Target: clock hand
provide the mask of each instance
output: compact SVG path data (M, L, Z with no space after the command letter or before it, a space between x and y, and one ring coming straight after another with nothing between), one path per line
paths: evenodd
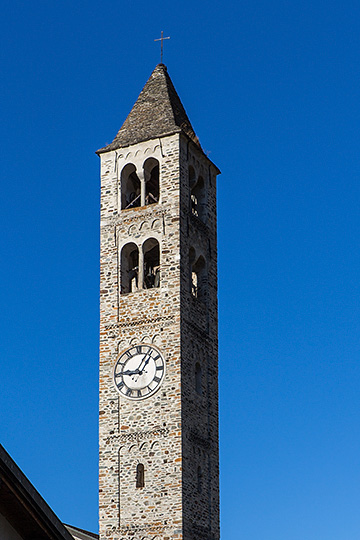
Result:
M140 376L142 375L147 364L149 363L152 351L151 350L144 354L144 355L137 369L132 371L133 370L128 370L122 373L122 375L136 375ZM136 379L135 382L138 380L138 376Z
M140 375L143 372L143 367L144 367L146 366L150 359L151 353L153 351L149 350L144 356L138 368L140 372ZM149 358L146 361L145 360L148 355ZM141 369L141 366L144 364L144 365Z
M138 376L135 382L137 382L138 378L143 374L146 366L149 362L150 360L152 351L151 350L147 353L145 354L138 368Z
M128 376L133 375L140 374L139 368L135 369L137 370L129 370L122 372L122 375L130 375Z
M141 370L140 375L143 373L146 366L149 362L150 360L150 355L149 355L143 366Z
M122 372L122 375L141 375L142 371L140 368L142 365L146 357L147 355L148 357L149 352L145 353L140 363L140 364L136 370L129 370ZM144 367L148 362L149 361L145 362ZM151 354L151 351L150 352Z

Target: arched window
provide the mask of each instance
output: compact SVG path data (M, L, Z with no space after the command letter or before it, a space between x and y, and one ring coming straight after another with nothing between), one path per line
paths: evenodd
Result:
M204 179L200 175L195 185L191 189L191 196L190 194L191 202L191 210L192 214L200 219L205 222L206 218L206 195Z
M121 260L120 264L121 278L121 294L123 294L136 291L138 288L138 275L139 255L137 246L133 243L129 243L124 246L121 251Z
M200 466L198 466L197 471L197 492L200 493L202 492L203 486L203 475L202 470Z
M135 166L132 164L127 164L123 169L121 173L121 209L125 209L130 208L139 207L141 203L141 185L140 180L137 175Z
M144 465L141 463L140 462L137 466L136 471L136 488L143 488L145 485L145 478Z
M192 166L189 166L188 172L189 178L189 183L190 191L194 186L196 181L196 177L194 169Z
M144 288L156 288L160 286L160 250L158 241L154 238L150 238L144 242L143 248L144 262Z
M148 158L144 163L145 189L145 204L147 205L157 203L159 200L159 162L154 158Z
M195 390L197 394L202 395L202 369L200 363L197 362L195 366Z
M189 253L190 264L191 278L191 293L194 298L197 298L205 303L207 294L207 283L206 266L204 258L201 255L195 262L195 252L192 247Z

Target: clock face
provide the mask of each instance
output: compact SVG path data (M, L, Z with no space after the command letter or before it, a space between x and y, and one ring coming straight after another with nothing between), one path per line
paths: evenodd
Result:
M132 400L139 400L147 398L154 394L159 388L164 378L165 372L165 362L160 352L151 345L141 344L130 348L121 353L117 360L114 370L114 379L115 385L120 394L125 397Z

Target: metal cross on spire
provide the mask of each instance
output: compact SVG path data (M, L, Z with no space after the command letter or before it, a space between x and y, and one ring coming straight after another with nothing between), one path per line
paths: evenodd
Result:
M163 31L161 31L161 38L155 39L153 40L156 41L161 41L161 65L163 62L163 41L166 39L170 39L170 37L163 37Z

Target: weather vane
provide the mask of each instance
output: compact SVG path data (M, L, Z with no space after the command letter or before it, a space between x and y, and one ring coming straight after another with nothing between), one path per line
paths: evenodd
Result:
M161 38L155 39L153 40L156 41L161 41L161 63L163 63L163 41L166 39L170 39L170 37L163 37L163 31L161 31Z

